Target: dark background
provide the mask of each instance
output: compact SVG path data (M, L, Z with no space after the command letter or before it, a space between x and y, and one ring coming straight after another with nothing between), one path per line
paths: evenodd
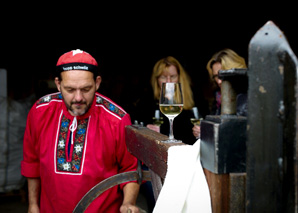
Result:
M231 48L248 61L248 48L250 40L254 35L267 21L271 20L284 32L294 53L298 53L298 21L295 2L289 3L285 1L269 2L258 2L238 1L232 4L225 1L219 3L214 1L210 2L186 2L144 2L140 3L124 1L120 3L112 1L108 7L98 2L94 5L80 2L76 5L72 2L63 6L61 2L54 4L46 2L12 2L12 6L4 0L5 5L1 5L0 22L0 68L5 68L8 73L8 90L10 98L20 100L34 94L36 98L56 90L48 88L54 79L53 75L58 58L64 53L77 48L87 51L97 60L102 73L103 81L99 91L112 99L131 113L131 105L147 93L150 86L149 82L153 66L160 58L172 55L178 59L192 78L194 91L199 104L205 104L204 96L208 90L206 64L214 53L224 48ZM18 203L9 203L10 208L18 207ZM22 208L27 209L25 201ZM1 204L7 203L5 199Z
M21 99L35 92L37 98L56 89L48 90L49 84L53 82L55 65L59 57L64 53L77 48L89 52L98 62L102 73L103 81L99 91L112 99L126 109L150 88L150 78L152 69L156 61L171 54L178 59L192 78L193 87L199 100L198 105L202 102L208 90L206 64L214 53L224 48L231 48L248 61L248 48L250 40L259 29L269 20L273 21L285 34L294 52L298 52L298 33L296 29L298 18L290 10L295 7L287 4L274 6L271 2L269 8L262 8L258 5L251 5L251 10L246 5L230 7L213 2L206 6L184 3L171 4L167 6L157 4L145 5L130 5L115 3L117 10L112 6L107 8L77 5L76 9L45 10L47 6L33 12L25 10L1 15L0 67L8 70L8 87L10 98ZM123 8L128 6L129 10Z

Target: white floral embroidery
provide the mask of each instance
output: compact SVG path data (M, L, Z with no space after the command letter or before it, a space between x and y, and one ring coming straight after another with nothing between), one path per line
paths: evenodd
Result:
M65 144L63 140L60 140L58 145L60 148L64 148L65 146Z
M50 96L46 96L45 98L44 96L44 101L47 102L49 102L51 98Z
M78 152L82 152L82 148L84 148L80 145L77 145L73 148L75 148L75 152L78 153Z
M67 171L71 170L70 169L70 163L66 162L68 163L64 163L63 165L63 169Z
M100 103L101 102L101 98L99 97L97 97L96 100L97 103Z

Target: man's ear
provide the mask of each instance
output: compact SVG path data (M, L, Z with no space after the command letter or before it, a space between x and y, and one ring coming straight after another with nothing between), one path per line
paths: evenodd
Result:
M95 84L96 82L96 92L99 88L102 80L100 76L97 76L96 79Z
M59 92L61 92L60 88L61 90L61 83L59 79L57 78L59 77L55 77L55 83Z

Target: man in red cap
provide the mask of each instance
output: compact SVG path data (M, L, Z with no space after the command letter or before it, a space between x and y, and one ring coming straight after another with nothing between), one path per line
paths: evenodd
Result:
M137 166L137 159L128 152L125 141L125 126L131 124L130 117L122 108L106 97L96 92L100 85L102 79L97 73L98 64L94 58L86 52L79 50L73 50L62 55L57 62L57 69L58 73L55 82L59 92L42 97L34 104L29 113L24 137L23 158L21 165L21 171L28 181L29 203L29 212L72 212L80 200L91 188L101 181L119 173L136 170ZM129 212L138 212L139 210L135 205L140 186L134 182L129 182L112 188L106 191L93 201L86 210L86 212Z

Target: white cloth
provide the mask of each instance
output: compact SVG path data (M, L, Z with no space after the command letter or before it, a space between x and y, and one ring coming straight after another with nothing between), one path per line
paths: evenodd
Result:
M200 139L198 139L194 145L173 146L168 149L168 169L163 186L156 203L153 213L162 213L166 212L177 213L199 213L197 212L207 213L212 212L211 205L211 200L209 190L200 160Z

